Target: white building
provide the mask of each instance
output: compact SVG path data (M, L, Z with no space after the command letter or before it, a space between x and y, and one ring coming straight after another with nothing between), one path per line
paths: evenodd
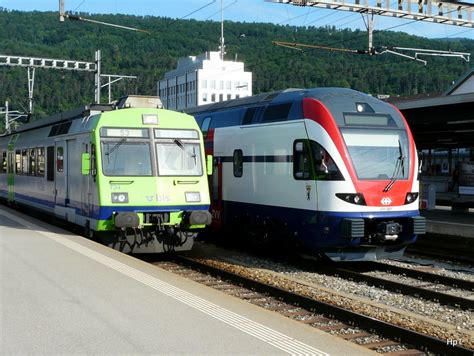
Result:
M252 95L252 73L244 71L244 62L239 62L222 60L220 56L220 52L207 52L199 56L190 56L186 58L180 58L176 69L166 73L164 79L158 82L158 88L157 93L160 97L165 108L173 110L180 110L206 104L244 97Z

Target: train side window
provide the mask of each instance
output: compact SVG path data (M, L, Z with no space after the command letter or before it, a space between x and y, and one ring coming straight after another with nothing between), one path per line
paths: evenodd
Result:
M293 175L295 179L300 180L306 180L310 179L311 173L311 164L308 147L307 146L307 140L295 140L293 147Z
M95 178L97 174L96 165L96 145L92 143L91 146L91 153L90 166L90 170L91 174L94 178L94 182L95 182Z
M47 180L50 181L54 181L54 146L48 146L47 149L46 163L47 165Z
M239 150L234 150L233 159L233 171L234 177L242 177L243 173L243 154L242 150L238 149Z
M56 154L56 167L58 172L63 172L64 168L64 148L62 147L57 147Z
M311 150L311 157L313 162L315 175L315 179L320 180L324 180L337 181L344 180L342 174L338 168L334 161L330 155L321 145L314 141L310 140L309 142Z
M44 176L45 168L45 159L44 148L40 147L42 148L36 148L37 166L36 176Z
M22 174L26 175L29 173L28 168L28 151L27 149L23 149L21 155L23 156L21 157L22 163Z
M210 117L205 117L201 125L201 131L203 132L204 136L206 136L209 129L212 117L208 116Z
M33 149L29 149L28 161L29 163L28 170L29 174L34 175L36 175L36 152L34 148Z
M269 105L265 110L263 116L262 122L267 122L286 121L288 118L292 103L285 103L283 104Z
M254 107L252 108L248 108L245 113L244 117L242 121L242 125L247 125L252 123L255 111L256 111L256 108Z
M22 170L21 169L21 152L20 150L16 150L15 155L15 173L17 174L21 174Z
M6 173L7 169L7 152L5 151L3 151L1 156L0 173Z

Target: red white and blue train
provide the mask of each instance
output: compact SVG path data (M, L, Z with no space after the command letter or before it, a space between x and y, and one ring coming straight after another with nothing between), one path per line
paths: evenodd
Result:
M415 241L417 234L425 234L425 220L418 212L419 199L418 162L414 140L404 117L394 106L370 96L353 90L340 88L318 88L309 90L293 89L216 103L187 110L189 114L194 115L205 136L206 153L214 155L214 171L210 180L212 224L213 229L229 228L233 231L251 231L255 239L274 239L286 242L294 242L308 254L316 255L323 254L334 260L372 260L402 254L406 246Z

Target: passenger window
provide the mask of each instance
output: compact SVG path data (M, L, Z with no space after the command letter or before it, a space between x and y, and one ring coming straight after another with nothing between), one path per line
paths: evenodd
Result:
M21 157L22 163L22 174L28 174L28 151L25 149L23 149L22 152L22 159Z
M211 117L205 117L201 125L201 131L203 132L204 136L206 136L210 126L211 121Z
M234 177L242 177L243 173L243 155L242 150L238 149L240 150L234 150L233 159L233 169Z
M3 150L1 158L0 173L6 173L7 169L7 152Z
M62 147L57 147L56 156L56 167L58 172L63 172L64 168L64 148Z
M307 140L295 140L293 147L293 174L295 179L300 180L306 180L310 179L311 173L310 159L306 143Z
M54 146L50 146L48 147L47 148L47 158L46 162L47 166L47 180L50 181L54 181Z
M287 121L288 117L291 107L291 103L286 103L284 104L271 105L266 108L264 112L262 122Z
M34 175L36 175L36 153L35 149L29 149L29 165L28 170L29 174Z
M45 159L44 148L38 148L36 149L37 161L37 176L44 176L45 168Z
M256 108L250 108L246 110L244 117L242 121L242 125L247 125L252 123L254 114L256 110Z
M21 174L22 171L21 166L21 152L20 150L16 150L15 155L15 173L17 174Z

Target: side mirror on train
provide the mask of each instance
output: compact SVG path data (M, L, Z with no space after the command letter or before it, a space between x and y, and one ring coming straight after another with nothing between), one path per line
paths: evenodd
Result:
M82 162L81 167L82 175L89 175L90 171L90 154L88 153L82 153Z
M209 175L209 176L213 174L213 157L212 155L208 155L206 156L207 160L207 165L206 163L207 169L207 175Z

